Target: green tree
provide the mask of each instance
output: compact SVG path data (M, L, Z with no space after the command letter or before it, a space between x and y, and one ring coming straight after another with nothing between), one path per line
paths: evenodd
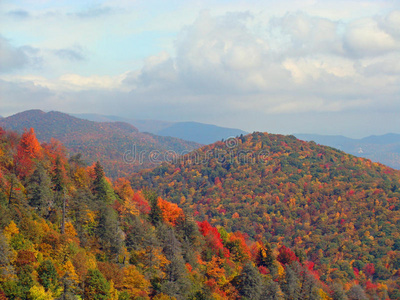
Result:
M52 261L50 260L44 260L39 266L37 270L38 274L39 283L46 289L46 291L51 288L54 289L56 288L58 278L56 270Z
M264 283L262 291L260 298L260 300L285 300L284 295L278 283L279 282L271 281L273 280L268 280L268 281Z
M97 233L100 239L101 244L103 248L103 250L107 252L107 254L114 256L118 254L122 246L122 239L121 235L118 221L118 217L116 213L113 208L107 205L102 204L100 210L99 224L97 229Z
M187 271L186 273L185 263L182 257L182 251L181 244L176 237L174 230L170 227L166 225L163 225L158 228L158 237L162 240L163 252L167 258L170 262L166 267L166 276L165 280L161 283L160 291L172 297L179 299L187 299L188 294L190 289L190 282L187 277Z
M0 290L2 290L7 298L4 299L13 299L11 300L18 299L24 299L24 291L23 291L21 286L18 281L14 280L10 281L6 281L1 284L1 288Z
M90 269L87 274L84 283L84 295L85 299L90 300L108 300L110 297L110 285L100 271L96 269Z
M96 161L94 169L95 177L93 184L93 193L95 197L96 200L101 203L112 204L116 198L113 190L108 182L107 182L103 168L100 163L101 162Z
M63 191L65 186L63 170L61 160L59 156L57 156L55 162L52 179L53 183L53 187L54 191L58 192L62 192Z
M235 285L243 299L249 299L256 300L260 299L262 291L263 285L262 279L260 274L256 268L250 263L246 263L242 270L241 274L235 278Z
M20 286L20 290L22 294L26 299L28 295L31 288L34 284L34 281L32 276L33 268L29 265L25 265L21 267L20 267L17 272L18 278L18 285Z
M294 263L286 267L285 272L285 277L284 281L282 285L282 290L284 293L287 299L301 299L300 292L301 294L301 282L296 269L297 265L297 262Z
M149 216L149 218L152 224L156 226L160 224L162 221L162 213L161 209L158 205L158 197L156 193L152 191L146 190L144 193L144 195L147 200L150 204L151 210Z
M28 200L30 205L36 208L40 216L46 217L49 211L49 208L53 199L53 195L51 187L51 180L44 167L40 162L34 172L30 177L27 187L28 195L27 194Z

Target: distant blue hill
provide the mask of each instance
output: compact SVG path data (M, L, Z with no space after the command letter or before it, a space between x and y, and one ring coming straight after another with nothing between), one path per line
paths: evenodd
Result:
M226 139L233 136L239 136L242 134L248 134L244 131L239 129L221 127L214 125L195 122L172 122L156 120L145 120L124 118L116 116L110 116L95 114L72 114L73 116L84 119L97 122L112 122L116 121L125 122L132 124L142 132L149 132L157 135L174 137L189 141L193 141L202 144L210 144L223 139Z
M315 135L313 134L293 134L299 139L307 141L313 141L319 144L329 146L357 156L368 158L373 161L381 163L400 170L400 134L389 133L384 135L373 135L360 139L354 139L343 136Z
M374 135L361 139L362 142L369 143L384 145L392 144L395 143L399 143L400 145L400 134L388 133L389 134L381 135Z
M233 136L233 137L248 134L244 130L229 128L221 127L214 125L206 124L195 122L177 122L166 128L160 130L156 132L157 135L166 136L177 137L184 140L193 141L203 144L210 144L222 139L226 139Z

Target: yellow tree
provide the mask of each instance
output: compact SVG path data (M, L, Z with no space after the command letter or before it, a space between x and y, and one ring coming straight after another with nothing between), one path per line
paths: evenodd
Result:
M124 268L124 277L122 286L123 288L132 298L137 296L141 296L143 297L148 295L150 283L136 268L135 266L131 265L130 265Z

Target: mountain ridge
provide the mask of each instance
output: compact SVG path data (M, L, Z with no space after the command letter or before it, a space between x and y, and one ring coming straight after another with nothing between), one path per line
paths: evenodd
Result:
M40 110L29 110L0 120L0 126L20 132L31 127L34 128L38 139L43 142L50 142L53 138L61 141L69 149L74 153L81 153L88 162L92 163L98 160L103 162L109 176L113 177L120 176L141 168L146 168L154 165L150 156L152 151L163 158L163 154L169 151L177 154L195 149L201 145L192 142L184 141L179 139L159 136L152 134L139 132L137 128L130 124L122 122L106 122L100 123L77 118L64 113L52 111L47 113ZM125 154L135 155L128 160Z
M184 140L193 141L202 144L208 144L234 136L238 136L242 134L248 134L244 131L239 129L218 126L216 125L190 121L182 122L174 122L155 120L150 120L132 119L115 116L111 116L96 114L71 114L74 116L98 122L101 121L122 121L127 122L137 127L142 132L149 132L158 135L176 137Z
M373 135L358 139L349 138L344 136L317 135L313 134L293 134L297 137L303 140L310 141L312 140L320 144L336 148L357 156L368 158L374 161L380 162L396 169L400 169L400 134L392 133L388 133L383 135Z

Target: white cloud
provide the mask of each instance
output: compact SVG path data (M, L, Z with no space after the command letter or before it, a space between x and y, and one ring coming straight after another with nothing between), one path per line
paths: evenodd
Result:
M346 33L344 37L345 45L350 53L360 57L381 55L390 52L400 50L400 40L396 38L382 28L377 20L370 18L364 18L351 23L346 30Z
M325 18L311 16L302 12L295 13L287 14L281 18L274 18L271 22L271 26L276 27L281 30L284 35L286 35L290 42L284 54L287 55L297 55L301 56L308 55L313 55L321 53L329 54L328 53L342 54L343 50L342 43L338 34L339 23Z
M90 90L95 90L104 91L109 90L128 91L122 84L128 74L122 74L115 76L100 76L96 75L88 76L83 76L76 74L66 74L54 79L49 79L45 77L28 75L3 76L0 79L4 80L5 82L31 85L51 90L55 94L59 94L65 92L72 92Z
M400 90L400 11L393 11L385 15L371 15L360 18L328 18L329 14L317 16L301 11L285 13L270 19L251 11L245 12L235 12L213 15L211 11L203 11L193 22L182 29L176 37L171 51L158 51L144 59L142 68L132 69L128 63L124 72L109 74L78 71L89 63L98 63L100 55L84 44L78 49L70 45L82 45L71 38L60 43L59 47L50 47L50 41L44 42L39 55L46 57L54 68L65 72L52 76L25 74L1 76L3 80L9 82L7 96L12 100L12 83L37 89L44 95L52 109L61 109L78 105L83 108L118 112L126 115L129 111L140 112L144 118L168 115L169 119L206 119L212 116L226 119L225 114L238 116L242 115L261 114L266 119L274 115L304 113L344 113L358 110L366 113L377 109L391 111L399 110L398 97ZM97 43L105 26L96 27L95 18L84 18L83 31L78 34L79 40L83 42L83 35L95 31L97 36L89 38L91 46ZM128 39L136 29L128 26L128 15L123 15L120 20L128 28L118 33L118 38ZM56 55L70 58L65 60L55 59ZM15 99L22 99L21 94L16 90ZM317 9L316 4L310 2L308 6ZM77 30L80 24L75 24L72 29ZM355 10L356 5L353 1L351 9ZM116 18L115 14L109 14L109 18ZM109 13L105 10L92 13ZM104 64L110 63L104 56ZM113 33L117 28L109 28Z
M125 74L120 74L122 75L111 77L113 76L96 76L98 75L90 76L81 76L77 74L65 74L58 79L58 83L60 83L60 86L73 90L82 90L101 89L99 90L106 89L117 89L120 87L122 82L125 78Z
M387 55L374 58L365 61L360 71L367 76L372 76L370 77L379 76L388 76L393 77L398 79L400 72L400 53L392 53Z
M13 47L9 41L0 35L0 72L9 72L14 70L19 69L25 66L29 63L29 57L24 51L22 47Z
M185 28L178 38L176 45L176 64L182 79L189 88L204 93L222 93L251 92L260 91L277 84L279 78L285 77L285 71L274 61L269 48L268 41L255 35L246 25L247 21L253 17L248 13L228 14L218 17L213 17L207 12L203 12L192 25Z
M400 25L400 10L396 10L389 13L382 21L381 19L380 27L382 28L391 35L397 38L397 39L400 38L400 29L399 31Z

